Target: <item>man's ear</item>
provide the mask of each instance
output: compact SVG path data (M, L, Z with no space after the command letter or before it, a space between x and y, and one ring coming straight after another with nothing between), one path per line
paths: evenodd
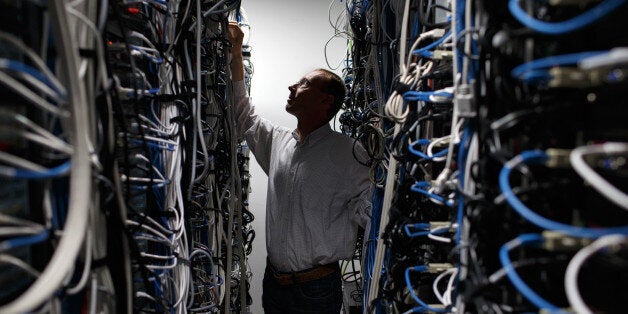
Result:
M323 97L322 102L327 105L328 105L328 108L331 108L333 105L335 97L334 96L330 94L327 94Z

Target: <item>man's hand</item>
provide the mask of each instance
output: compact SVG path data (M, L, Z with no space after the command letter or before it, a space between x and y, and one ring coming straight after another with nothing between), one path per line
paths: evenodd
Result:
M228 38L231 44L231 65L232 81L240 81L244 79L243 61L242 52L242 45L244 34L242 30L235 21L228 24Z
M229 22L228 27L228 38L232 46L231 50L232 54L235 54L239 52L241 55L241 51L244 34L242 30L238 25L237 22Z

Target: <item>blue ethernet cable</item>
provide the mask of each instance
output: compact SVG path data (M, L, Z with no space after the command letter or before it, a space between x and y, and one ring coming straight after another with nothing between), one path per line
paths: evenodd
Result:
M47 169L44 171L38 171L22 169L3 166L0 166L2 170L3 175L10 177L25 179L45 179L63 176L68 174L70 170L71 166L71 160L52 168Z
M426 236L431 234L434 235L438 235L447 233L450 229L442 228L444 229L434 231L430 230L430 224L428 223L416 223L414 224L405 224L403 228L407 236L410 237ZM422 231L414 231L416 232L411 231L411 228L418 229Z
M408 237L412 237L425 236L429 234L430 234L430 224L428 223L417 223L413 224L405 224L403 228L404 228L404 231ZM411 228L415 229L419 229L422 231L416 231L414 232L410 230Z
M511 172L521 164L545 164L549 159L548 155L543 151L535 150L523 152L506 163L501 170L499 176L499 186L508 204L520 215L533 224L544 229L560 232L574 237L595 238L611 234L628 234L628 226L601 228L596 228L578 227L554 221L541 216L530 209L516 196L511 187L509 181Z
M163 59L160 57L158 57L156 58L148 54L144 49L144 48L134 45L129 45L130 49L137 51L143 56L147 58L150 61L156 64L160 64L163 63Z
M138 97L138 95L155 95L159 93L160 92L160 88L150 88L152 89L142 90L141 89L133 90L129 91L126 93L127 97L132 98ZM138 94L135 93L138 92Z
M160 4L168 6L168 1L162 0L152 0L152 1L157 3Z
M458 150L458 165L459 169L463 169L466 162L468 145L470 145L470 141L473 136L473 130L468 124L464 130L462 135L460 144ZM456 242L459 246L461 239L461 233L464 217L464 197L462 193L458 192L458 202L456 218L457 219L458 227L456 230ZM464 186L465 179L464 176L464 171L459 171L458 176L459 182L461 186Z
M349 5L349 0L345 2L345 4L346 10L350 13L348 14L353 14L355 9L353 5L350 8ZM368 5L369 0L362 0L361 13L363 14L365 10ZM342 2L342 1L343 0L339 1Z
M6 59L0 59L0 68L4 67L12 71L24 73L42 82L47 86L54 90L60 98L66 100L67 96L64 91L60 90L48 77L36 69L32 67L17 61Z
M442 37L430 44L418 49L415 50L411 53L418 55L425 56L426 52L430 52L428 51L436 47L442 43L451 36L451 31L446 32ZM427 53L430 57L431 57L431 53Z
M409 151L413 154L421 158L431 160L435 158L444 156L448 153L448 149L445 149L438 152L430 156L415 148L413 147L416 145L427 145L431 142L430 141L429 139L420 139L415 142L410 143L408 146Z
M500 261L505 271L507 276L515 288L529 301L540 309L546 310L552 313L569 313L561 309L544 299L531 289L521 278L516 272L509 257L509 251L518 247L527 245L538 244L543 241L543 236L539 234L523 234L505 244L500 248L499 255Z
M452 99L454 94L442 91L409 91L402 94L403 98L403 99L407 101L423 101L430 102L430 96L444 97Z
M540 33L552 35L556 35L568 33L582 28L601 19L625 3L628 0L606 0L595 7L571 19L559 22L552 23L539 20L527 14L519 5L520 0L509 0L509 9L512 15L523 25Z
M383 199L384 191L380 188L376 188L372 195L371 199L372 209L370 227L368 235L369 235L366 247L366 257L364 263L365 267L363 285L363 308L368 308L370 304L367 304L370 286L370 283L372 279L373 270L375 262L375 258L380 222ZM380 307L376 306L376 310Z
M583 59L608 53L608 51L591 51L589 52L583 52L568 54L553 56L534 60L517 66L511 72L512 77L523 81L532 82L540 80L547 80L551 78L547 69L548 68L555 66L569 65L576 64Z
M459 34L461 34L464 28L465 4L465 0L456 0L456 10L454 20L455 18L455 27L454 31L456 35L455 38L458 38ZM455 57L454 55L457 65L457 74L461 72L462 67L463 63L463 55L458 49L454 49Z
M40 243L48 239L49 235L49 230L44 230L37 234L26 236L14 238L0 242L0 252L3 252L12 249L29 245Z
M428 270L428 267L424 265L420 265L418 266L409 267L405 269L405 279L407 287L413 299L421 306L422 310L430 311L438 313L444 313L451 312L447 309L443 308L436 308L432 307L427 304L417 296L412 285L410 278L410 272L413 271L420 272L424 272Z
M431 198L444 204L449 207L453 207L454 203L453 201L448 199L446 201L445 198L439 195L431 193L424 189L422 188L426 187L430 187L431 183L426 181L418 181L420 182L416 182L413 186L410 187L411 191L419 193L427 196Z
M160 142L148 139L145 139L144 141L137 139L132 139L128 141L130 142L128 143L138 144L138 145L146 143L147 147L154 148L160 150L175 151L174 145L172 144Z

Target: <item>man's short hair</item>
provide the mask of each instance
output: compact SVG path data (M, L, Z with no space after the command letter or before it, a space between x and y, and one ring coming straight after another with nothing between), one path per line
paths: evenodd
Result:
M333 96L334 100L332 106L327 113L327 118L329 122L337 113L340 109L344 101L346 93L345 85L342 79L336 74L328 70L321 68L314 70L322 74L323 79L324 78L323 82L322 91Z

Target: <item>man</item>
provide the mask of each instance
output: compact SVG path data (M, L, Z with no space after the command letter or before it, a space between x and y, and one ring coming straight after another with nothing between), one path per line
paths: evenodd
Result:
M344 84L338 76L326 70L318 69L308 73L296 83L288 87L290 91L285 110L299 120L296 130L278 126L258 116L249 102L243 82L244 78L241 49L243 33L237 25L229 24L229 35L232 46L232 59L231 63L239 138L245 139L261 167L268 176L268 184L266 226L267 265L264 277L262 302L266 313L339 313L342 305L342 296L339 260L352 257L358 225L364 226L370 218L370 183L368 177L368 168L360 164L354 157L354 152L364 159L365 153L363 148L347 137L330 129L329 122L339 110L345 95Z

